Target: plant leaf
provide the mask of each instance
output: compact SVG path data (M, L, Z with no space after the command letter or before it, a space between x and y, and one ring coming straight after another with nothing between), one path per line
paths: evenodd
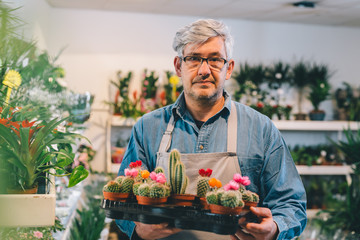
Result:
M89 172L82 166L76 166L78 167L74 168L70 176L69 181L68 187L72 187L74 186L86 178L89 174Z

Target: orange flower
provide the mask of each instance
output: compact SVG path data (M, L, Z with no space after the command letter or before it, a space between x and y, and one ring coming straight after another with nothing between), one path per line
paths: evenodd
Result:
M210 187L214 188L217 187L215 188L220 188L222 185L221 181L219 181L219 180L215 178L211 178L209 181L209 183Z
M150 172L146 170L142 170L141 173L141 177L145 179L146 179L150 176Z

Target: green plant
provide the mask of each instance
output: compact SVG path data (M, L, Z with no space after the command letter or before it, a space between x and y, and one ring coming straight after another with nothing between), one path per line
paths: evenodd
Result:
M254 65L252 66L246 62L242 64L240 64L240 69L238 73L236 71L233 75L233 78L238 84L240 88L234 93L234 97L236 101L238 101L245 95L253 95L254 91L255 92L261 95L262 95L260 88L260 85L264 82L265 76L265 71L266 71L262 64Z
M342 120L359 121L360 119L360 88L352 87L349 83L343 82L344 88L340 88L336 89L335 94L335 98L337 105L338 110L344 110L345 115L345 119Z
M240 207L244 206L244 203L241 198L241 194L239 191L231 190L229 191L225 191L222 195L220 199L220 203L222 206L234 208L235 207Z
M114 181L110 181L103 187L103 191L108 192L112 192L116 193L120 192L121 185L118 182Z
M0 167L0 171L5 178L9 187L19 189L28 189L36 186L43 173L53 174L56 176L70 176L68 187L71 187L83 180L88 176L88 171L82 166L78 166L69 173L66 169L66 167L73 164L75 154L68 148L64 148L60 149L60 145L64 143L71 143L77 138L85 138L78 134L68 133L64 133L54 130L66 119L54 119L48 122L43 121L39 122L35 121L30 122L26 118L28 114L25 109L16 110L6 107L0 112L0 159L1 163ZM54 170L57 172L50 172Z
M310 92L308 98L311 102L313 106L315 111L319 111L319 107L320 103L327 99L327 98L330 94L331 86L329 83L330 74L327 66L319 64L319 65L314 63L310 69L309 74L310 84L309 82Z
M199 175L197 179L197 196L201 197L205 197L206 193L210 190L210 186L209 183L210 177L212 173L212 171L211 169L203 170L205 169L200 169L199 171Z
M216 191L209 191L211 192L207 192L205 196L207 201L207 203L212 204L217 204L218 206L219 202L218 195Z
M268 83L269 88L273 89L277 89L281 88L282 84L287 83L289 83L291 78L290 73L291 68L289 64L280 61L276 62L272 65L266 68L265 76L266 80Z
M305 89L308 85L310 81L309 74L310 68L309 64L308 64L303 61L299 61L292 66L291 84L295 86L297 88L298 92L298 104L299 112L297 113L302 113L302 105L304 94Z
M350 128L342 130L345 136L346 140L345 142L341 140L337 142L331 139L330 140L333 144L336 147L344 154L346 163L351 165L355 168L354 169L355 174L360 175L360 127L357 131L353 132Z
M150 184L146 183L141 184L138 188L138 195L141 196L149 197L150 193Z
M149 197L154 198L161 198L166 196L166 189L164 184L158 183L155 183L151 184L149 193Z
M131 193L133 190L133 185L135 181L134 178L128 176L122 179L124 180L122 180L121 185L120 192L125 193Z
M319 215L324 212L328 214L327 218L318 219L322 226L322 230L328 233L333 233L339 229L358 234L360 234L360 214L356 214L360 212L360 176L355 174L352 178L351 184L347 186L346 194L346 198L343 200L333 199L333 201L337 202L336 206L332 209L324 210L319 213Z
M170 154L169 161L169 174L171 189L172 192L176 194L184 194L186 190L189 180L185 173L185 167L183 163L181 161L181 156L178 150L174 149L173 149Z
M165 171L163 167L159 166L155 168L154 171L156 173L165 173Z

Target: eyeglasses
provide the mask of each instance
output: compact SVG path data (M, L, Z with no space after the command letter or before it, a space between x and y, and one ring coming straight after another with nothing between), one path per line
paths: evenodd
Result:
M227 60L223 58L219 57L203 58L204 57L194 56L187 56L182 59L186 64L187 64L189 68L197 68L201 66L204 60L205 61L206 61L210 68L214 69L215 70L221 70L223 67L227 62Z

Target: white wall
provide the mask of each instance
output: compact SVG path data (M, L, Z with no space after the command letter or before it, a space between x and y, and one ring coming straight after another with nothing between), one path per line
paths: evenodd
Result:
M144 68L159 72L173 69L172 64L175 53L171 48L173 36L178 28L197 19L196 17L127 13L106 11L55 9L46 6L45 0L21 1L16 1L24 6L24 14L33 26L33 31L43 47L47 48L50 53L56 55L63 47L67 47L58 61L66 70L66 80L70 88L78 92L89 91L95 95L94 111L90 121L91 125L87 134L93 140L94 148L99 151L94 166L97 170L102 170L105 157L103 147L105 142L104 129L106 118L106 112L99 111L108 107L101 102L109 99L109 79L115 79L114 74L119 70L126 72L131 70L136 74L135 79L139 79ZM330 81L336 89L344 80L358 86L360 71L360 28L348 28L264 22L257 22L228 19L223 21L230 26L235 39L234 58L236 62L247 61L254 63L261 62L267 64L277 60L292 62L300 59L311 60L328 64L335 73ZM331 104L329 100L320 107L327 109L331 109ZM308 103L303 110L308 111L312 109ZM326 119L332 118L331 110Z

